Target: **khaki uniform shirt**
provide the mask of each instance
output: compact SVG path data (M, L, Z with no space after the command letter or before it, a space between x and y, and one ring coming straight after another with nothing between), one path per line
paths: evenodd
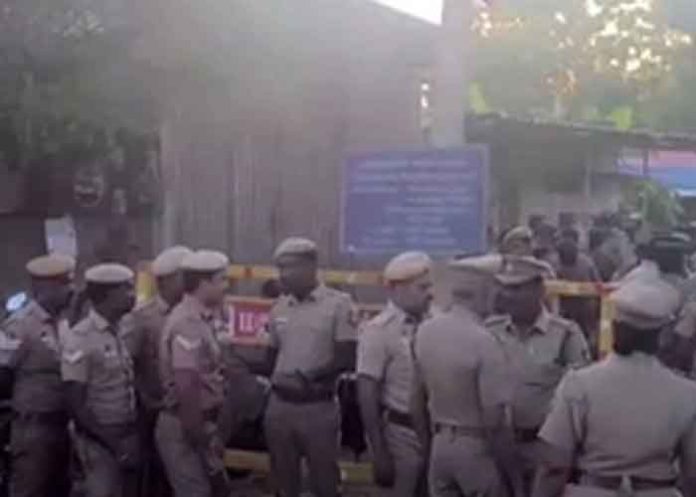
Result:
M486 413L508 405L510 401L509 381L503 353L492 336L488 333L475 315L463 308L456 306L449 311L425 322L421 327L415 341L415 355L419 381L427 393L430 414L432 423L467 428L480 428L488 424L483 417Z
M70 332L64 346L61 369L63 381L77 382L87 386L87 397L86 402L98 422L103 425L127 424L135 421L135 399L133 365L130 355L118 329L115 328L93 309L86 318L75 326Z
M657 359L640 353L627 357L612 355L602 362L582 370L569 373L558 389L551 411L540 433L541 438L552 445L574 452L579 469L595 476L633 476L656 480L669 480L676 477L674 460L678 460L683 474L690 477L696 476L696 386L690 381L677 376L661 365Z
M410 409L410 399L413 382L413 359L412 346L416 333L417 323L391 302L380 314L368 322L362 330L359 336L356 373L373 379L381 384L382 405L392 410L404 413L408 413Z
M61 347L68 327L65 321L58 322L53 318L37 303L32 301L29 305L14 315L3 325L4 335L0 337L0 366L12 369L15 375L12 404L15 411L22 413L49 412L63 411L66 407L61 380Z
M588 364L590 359L588 346L584 336L576 324L553 315L543 309L537 321L524 337L516 330L509 316L496 316L489 319L486 324L502 348L514 382L512 405L513 425L520 429L537 429L543 423L556 387L567 370Z
M281 297L272 310L269 325L270 346L279 350L274 374L304 372L330 364L334 359L334 347L336 342L356 340L355 320L351 298L347 294L320 285L301 302L291 295Z
M163 391L160 378L159 357L159 349L162 333L168 316L171 310L170 306L160 297L156 297L134 310L134 311L125 318L122 327L124 340L134 361L136 389L143 406L149 409L159 409L162 403Z
M194 371L198 373L203 387L201 394L201 408L205 411L217 409L222 405L224 398L223 358L213 324L213 314L194 298L187 295L172 311L166 323L160 344L160 370L165 393L165 408L173 409L179 404L174 385L174 372L178 370Z

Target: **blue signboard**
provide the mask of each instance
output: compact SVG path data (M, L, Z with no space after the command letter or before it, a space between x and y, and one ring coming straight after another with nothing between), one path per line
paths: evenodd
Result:
M470 146L463 149L368 154L352 157L347 161L343 189L342 230L342 251L355 254L393 254L409 250L421 250L436 254L481 253L487 249L488 158L487 148L483 146Z

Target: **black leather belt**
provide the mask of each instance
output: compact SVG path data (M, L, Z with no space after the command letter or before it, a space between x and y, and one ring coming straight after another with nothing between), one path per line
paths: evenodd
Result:
M516 442L521 443L531 443L536 441L538 437L539 428L525 428L519 429L515 428L514 431L514 437Z
M305 404L323 402L328 402L334 400L334 393L331 391L322 389L317 391L311 391L311 390L300 392L293 392L272 386L272 392L285 402L297 404Z
M31 412L33 413L24 412L20 413L15 411L13 414L13 418L18 421L33 422L41 424L62 425L67 425L69 418L68 414L63 411L41 412Z
M434 426L434 432L437 434L446 433L458 437L466 437L480 439L486 438L486 432L484 428L478 427L469 427L450 425L436 423Z
M384 415L385 420L389 423L395 424L406 428L413 429L414 425L413 420L410 414L405 413L387 408L385 408Z
M581 475L580 482L581 485L595 487L607 490L619 490L622 484L622 477L616 476L600 476L585 473ZM637 491L656 490L673 488L676 484L676 480L672 479L660 480L632 476L629 477L632 490Z

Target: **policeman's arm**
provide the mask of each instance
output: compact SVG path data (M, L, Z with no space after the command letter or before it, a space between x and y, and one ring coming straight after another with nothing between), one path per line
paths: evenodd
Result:
M511 491L511 495L518 496L524 495L523 491L524 487L519 465L519 460L515 450L512 415L511 411L513 382L510 375L503 350L495 339L489 333L481 336L478 350L479 354L478 381L477 387L479 406L487 440L496 463Z
M431 440L431 422L427 406L428 401L427 394L421 373L416 361L414 365L414 375L411 392L411 413L415 430L423 447L425 447L425 454L429 453L429 449Z
M552 404L552 409L540 431L540 460L532 497L556 497L563 494L563 489L569 478L574 464L574 458L578 446L585 437L585 425L584 420L586 416L587 404L581 387L574 372L569 372L559 386Z
M204 343L195 333L180 333L174 335L171 344L171 357L175 394L179 405L178 414L186 437L195 447L202 447L206 444L204 428L204 415L201 404L201 392L203 388L200 372Z
M179 404L178 413L184 432L184 434L191 444L199 448L203 448L207 443L204 425L204 415L201 405L200 393L203 387L200 376L196 371L192 370L179 369L174 371L174 385Z
M23 342L17 338L10 329L6 330L0 330L0 399L8 399L12 397L14 381L14 372L21 355L23 347Z
M387 445L383 430L381 396L382 383L384 379L388 356L383 330L368 327L361 334L358 345L357 360L357 390L360 409L367 436L376 458L387 453Z
M70 412L78 431L88 436L104 446L108 450L113 453L118 452L119 441L110 439L90 408L88 408L87 397L87 384L76 381L64 381L63 385Z

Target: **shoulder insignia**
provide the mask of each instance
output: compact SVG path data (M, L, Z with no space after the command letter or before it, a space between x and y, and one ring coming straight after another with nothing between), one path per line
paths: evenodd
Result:
M183 336L179 335L174 339L187 351L192 351L201 346L201 339L189 339Z
M77 350L70 352L66 351L63 355L63 359L70 364L74 364L81 360L84 356L84 352L81 350Z

